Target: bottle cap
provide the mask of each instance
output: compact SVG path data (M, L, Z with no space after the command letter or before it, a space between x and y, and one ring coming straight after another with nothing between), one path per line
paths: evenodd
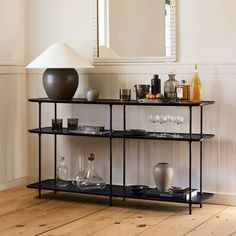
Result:
M153 79L159 79L159 75L158 74L154 74L153 77Z
M95 155L92 153L91 152L88 156L88 160L91 161L93 161L95 159Z

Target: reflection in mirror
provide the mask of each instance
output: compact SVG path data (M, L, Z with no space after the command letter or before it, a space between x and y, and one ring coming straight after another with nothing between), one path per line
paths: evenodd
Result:
M95 62L99 62L99 59L105 61L106 57L109 62L119 62L146 61L175 61L175 0L97 0L97 41L95 58Z

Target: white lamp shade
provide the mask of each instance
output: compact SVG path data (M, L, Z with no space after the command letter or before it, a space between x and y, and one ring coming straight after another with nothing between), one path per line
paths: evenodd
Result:
M52 45L49 48L41 54L29 64L25 67L28 68L91 68L95 67L81 57L75 50L68 45L64 43L56 43Z

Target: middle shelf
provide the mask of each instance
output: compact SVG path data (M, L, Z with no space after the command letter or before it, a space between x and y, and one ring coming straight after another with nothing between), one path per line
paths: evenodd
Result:
M117 130L113 130L111 134L109 130L105 130L104 132L98 133L86 133L74 132L70 130L67 129L69 128L63 128L62 130L58 131L53 130L52 127L44 127L42 128L30 129L29 132L34 133L46 134L59 135L79 136L96 137L118 138L135 139L159 140L163 140L184 141L192 141L197 142L212 138L215 136L212 134L198 134L194 133L191 135L188 133L181 133L180 136L182 137L173 137L174 133L168 133L171 135L167 136L160 136L160 133L157 132L157 136L153 136L152 134L154 133L150 132L146 132L143 134L128 134L124 131Z

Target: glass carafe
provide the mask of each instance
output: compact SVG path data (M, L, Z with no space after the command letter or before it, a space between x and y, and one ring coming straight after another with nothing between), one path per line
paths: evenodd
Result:
M176 98L176 87L178 86L178 82L175 78L175 74L173 73L169 74L168 73L169 78L166 82L165 80L164 87L164 98L172 100L175 100Z
M76 173L73 177L72 182L72 184L77 185L77 181L78 182L82 180L84 180L85 176L84 160L84 158L81 158L83 157L79 155L78 158L78 164L77 168L78 168Z
M86 177L82 180L77 182L77 185L80 190L85 191L101 190L105 188L106 184L104 180L99 176L95 169L95 155L92 153L90 153L88 157L89 164L85 176Z
M62 157L60 159L60 165L57 169L57 172L56 185L60 187L66 187L68 184L68 170L67 166L66 166L64 161L65 159L66 158Z

